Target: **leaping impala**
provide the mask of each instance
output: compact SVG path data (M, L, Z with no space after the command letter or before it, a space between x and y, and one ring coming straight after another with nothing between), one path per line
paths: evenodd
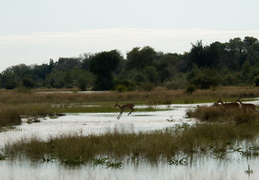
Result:
M220 98L217 103L217 104L221 103L222 106L227 109L230 108L239 109L240 107L240 105L236 102L225 103L220 99L222 98Z
M117 118L119 120L121 116L125 109L130 109L131 111L127 114L130 115L135 109L134 108L134 104L131 103L123 105L122 106L118 104L118 103L117 101L114 107L117 107L121 109L120 113Z
M254 104L250 103L243 103L240 99L240 98L236 101L240 103L241 107L245 110L247 109L252 111L256 111L256 106Z

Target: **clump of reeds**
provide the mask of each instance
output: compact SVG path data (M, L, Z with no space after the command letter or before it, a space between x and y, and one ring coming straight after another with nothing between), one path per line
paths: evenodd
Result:
M190 117L195 118L201 121L208 122L233 122L237 124L238 125L245 123L250 123L259 122L259 113L256 111L248 111L241 108L239 109L226 109L222 107L218 106L198 106L198 107L193 110L194 109L188 109L186 113Z
M186 113L188 117L190 117L198 119L198 120L210 122L219 121L223 115L224 111L222 108L206 106L198 106L198 107L193 110L194 109L187 109Z
M8 126L17 125L21 124L21 117L19 113L16 109L12 107L8 107L0 106L0 128L5 127L3 126Z

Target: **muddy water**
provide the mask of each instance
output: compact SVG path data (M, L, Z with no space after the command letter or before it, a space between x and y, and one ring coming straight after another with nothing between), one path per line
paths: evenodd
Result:
M188 157L188 161L187 165L169 165L169 163L161 160L156 164L152 164L143 160L135 162L125 160L123 169L112 169L101 166L96 166L89 164L76 168L71 168L60 165L58 162L48 163L33 163L25 161L10 161L8 160L0 161L0 179L10 179L14 180L18 179L35 180L62 180L79 180L91 179L95 180L118 179L171 179L195 180L208 179L248 179L250 180L259 178L259 158L252 157L248 158L238 153L235 154L231 153L228 157L222 160L214 156ZM1 145L2 148L6 143L10 143L18 140L22 138L28 138L36 136L44 139L66 133L80 133L85 135L93 133L98 134L114 130L114 128L125 131L147 131L169 127L181 123L195 123L195 120L185 118L186 108L195 108L197 104L192 105L177 105L165 106L172 110L152 112L134 112L129 117L125 112L122 116L120 120L115 119L119 113L95 113L73 114L68 114L57 119L42 119L40 123L28 124L25 122L15 130L6 132L0 133ZM248 170L248 164L254 172L249 175L244 171Z

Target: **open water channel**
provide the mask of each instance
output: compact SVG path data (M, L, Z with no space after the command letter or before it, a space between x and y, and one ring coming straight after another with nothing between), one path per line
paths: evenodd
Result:
M192 161L188 160L188 165L174 164L170 166L168 162L162 161L154 164L144 161L131 162L125 161L123 168L117 169L107 168L103 166L96 166L88 164L73 168L64 166L57 162L33 163L26 160L21 161L17 160L4 160L0 161L0 180L79 180L84 180L88 179L95 180L105 180L114 179L119 180L158 179L165 180L169 179L190 180L220 180L218 179L230 180L234 179L239 180L250 179L248 180L259 179L259 158L243 156L238 153L231 153L228 157L223 160L212 156L191 157ZM195 108L198 104L189 105L171 105L163 107L172 109L171 110L151 112L141 112L135 111L128 117L126 112L122 116L120 120L115 119L119 113L93 113L67 114L56 119L42 119L41 122L29 124L25 122L14 130L4 132L0 133L0 148L4 147L5 144L14 142L22 138L39 137L44 139L66 133L82 133L83 135L104 133L106 131L111 131L115 128L131 132L156 130L174 126L175 124L186 123L193 124L196 120L185 118L187 108ZM248 168L248 164L253 172L249 174L245 173ZM259 99L252 103L259 105ZM135 109L142 108L144 106L139 106ZM207 104L199 104L200 105L209 105Z

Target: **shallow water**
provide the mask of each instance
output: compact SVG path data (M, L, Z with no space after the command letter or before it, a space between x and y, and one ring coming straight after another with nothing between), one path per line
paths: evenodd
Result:
M123 130L131 132L134 131L146 131L162 129L181 123L193 123L196 121L189 119L185 118L186 108L192 108L197 106L195 105L180 105L176 106L170 106L171 110L151 112L140 112L134 111L131 115L127 116L127 113L123 113L119 121L116 119L119 113L87 113L71 114L67 114L56 119L40 119L41 123L34 123L30 124L26 123L26 119L24 119L24 123L16 128L16 130L12 131L7 131L0 134L1 142L0 147L8 142L12 142L18 140L22 138L38 137L43 139L47 138L51 136L55 136L66 133L80 133L84 135L92 134L92 133L96 134L103 133L109 131L113 131L115 128L119 130ZM144 108L142 105L135 108ZM169 108L162 106L158 108Z
M16 161L12 162L8 161L0 161L0 167L1 179L8 179L45 180L83 180L87 179L96 180L103 180L118 179L131 180L160 179L194 180L217 180L221 179L228 180L243 180L247 179L252 180L258 179L259 175L259 171L258 167L259 163L258 158L252 159L247 159L238 155L238 157L225 160L221 160L213 158L201 157L194 157L192 164L184 165L170 165L166 162L162 161L156 164L152 164L144 161L124 163L124 167L121 169L112 169L101 166L95 166L91 164L84 165L79 167L71 168L63 166L56 162L52 163L34 163L23 161ZM253 171L253 173L249 175L244 172L248 169L248 163Z
M70 180L74 179L78 180L89 179L97 180L116 179L181 179L185 180L218 179L257 179L259 176L259 159L254 157L250 158L245 157L237 153L230 153L226 159L222 160L212 156L203 156L187 157L188 165L171 165L167 162L162 160L156 164L152 164L143 160L133 162L125 160L123 169L112 169L101 166L95 166L92 164L88 164L75 168L70 168L59 164L59 162L49 163L33 163L29 161L10 161L8 160L0 161L0 179L8 179L45 180L59 179ZM44 139L66 133L80 133L85 135L94 133L97 134L116 129L131 132L155 130L173 126L180 123L195 123L195 120L185 118L186 108L195 108L198 104L180 105L160 106L159 108L170 108L171 110L151 112L138 112L137 110L128 117L126 112L122 116L120 120L115 119L119 113L91 113L69 114L60 117L56 119L41 119L41 123L35 123L29 124L25 122L15 130L0 133L1 142L0 147L3 147L6 143L10 143L18 140L22 138L28 138L36 136ZM248 164L254 172L249 175L245 173L248 168ZM254 104L259 104L257 100ZM210 105L208 104L199 104L202 105ZM144 108L140 106L136 108Z

